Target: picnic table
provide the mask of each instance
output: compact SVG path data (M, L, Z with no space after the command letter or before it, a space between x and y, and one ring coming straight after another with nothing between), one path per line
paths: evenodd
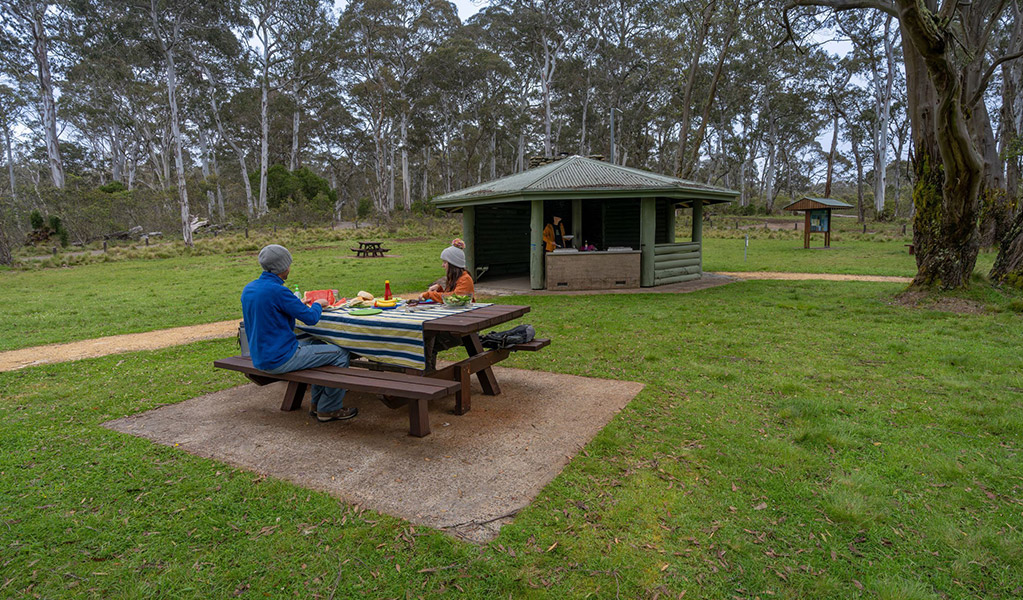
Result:
M485 395L500 395L500 386L490 366L505 359L514 351L536 351L549 344L549 340L530 342L522 347L502 350L486 350L478 337L480 331L517 319L529 312L530 306L486 304L473 304L466 307L437 306L427 310L411 313L395 309L368 316L351 316L347 310L325 312L318 323L312 326L298 324L296 328L300 338L309 337L341 346L363 358L352 362L352 366L380 370L391 370L413 375L459 381L462 387L456 394L455 414L463 414L471 409L470 376L476 374ZM467 358L438 369L435 359L439 348L453 339L465 349Z
M359 248L349 248L355 253L358 258L380 257L384 257L385 253L391 250L388 248L382 248L382 242L378 242L358 241Z
M455 414L464 414L471 409L470 380L476 374L485 395L498 395L502 391L491 367L517 351L537 351L550 344L550 339L541 339L500 349L484 349L478 332L518 318L529 312L529 306L476 304L465 307L437 306L427 310L412 312L389 310L373 315L351 315L347 309L325 312L315 326L297 325L298 338L314 338L341 346L358 355L348 368L321 367L277 375L271 375L254 368L249 357L241 356L215 361L214 366L241 372L260 386L279 381L289 381L281 410L299 409L307 385L315 384L380 394L385 405L394 410L408 405L410 422L409 435L423 437L430 434L427 402L455 393ZM453 347L452 340L466 350L466 358L438 368L436 364L437 349Z

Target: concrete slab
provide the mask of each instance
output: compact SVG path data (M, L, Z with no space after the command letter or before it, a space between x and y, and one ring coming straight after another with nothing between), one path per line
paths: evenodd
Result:
M389 410L374 395L348 394L345 406L357 406L361 414L351 421L320 424L308 416L308 395L301 411L281 412L279 408L284 392L283 382L263 387L245 385L106 423L108 428L181 448L185 451L333 494L343 500L479 542L494 538L502 525L533 500L542 488L641 390L644 384L494 367L503 394L495 397L483 395L474 377L472 411L463 416L452 415L453 397L432 403L429 414L433 433L425 438L409 437L407 409Z

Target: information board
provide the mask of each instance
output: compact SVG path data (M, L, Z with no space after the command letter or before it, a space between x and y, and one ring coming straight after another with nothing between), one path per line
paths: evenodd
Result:
M829 232L829 210L825 209L815 209L810 211L810 232Z

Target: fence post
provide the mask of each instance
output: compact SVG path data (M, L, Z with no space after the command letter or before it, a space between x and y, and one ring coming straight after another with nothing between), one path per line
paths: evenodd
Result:
M56 257L58 252L57 248L55 245L52 249L52 253L54 257Z
M107 252L107 245L108 245L106 240L104 240L103 243L103 251L106 252Z

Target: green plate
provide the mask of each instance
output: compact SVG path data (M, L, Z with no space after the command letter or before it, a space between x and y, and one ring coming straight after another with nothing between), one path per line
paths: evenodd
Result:
M349 315L360 316L374 315L382 312L382 310L378 308L357 308L349 311L348 313Z

